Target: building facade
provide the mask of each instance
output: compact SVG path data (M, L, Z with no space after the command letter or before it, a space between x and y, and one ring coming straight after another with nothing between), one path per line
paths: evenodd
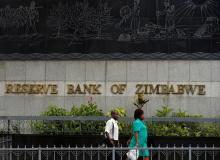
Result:
M0 7L0 115L38 115L50 105L58 105L69 109L74 105L78 106L92 100L104 111L108 111L115 107L125 107L131 116L135 108L133 104L136 94L143 94L150 99L146 109L148 116L153 116L158 108L162 106L170 106L176 110L180 109L195 114L203 114L207 116L213 116L220 115L220 12L220 4L218 0L206 0L202 1L186 0L151 0L147 1L141 0L118 1L102 0L42 0L32 1L20 0L15 2L11 0L3 0Z
M147 105L147 114L153 116L158 108L165 106L169 106L177 110L181 109L195 114L203 114L209 116L219 115L220 111L219 103L220 101L220 65L219 61L132 61L1 61L0 79L1 93L0 91L1 107L1 115L37 115L46 110L49 105L58 105L69 109L74 105L78 106L87 103L92 96L93 102L97 103L101 110L108 111L115 107L125 107L131 115L135 108L133 104L136 93L144 93L145 97L149 97L150 101Z

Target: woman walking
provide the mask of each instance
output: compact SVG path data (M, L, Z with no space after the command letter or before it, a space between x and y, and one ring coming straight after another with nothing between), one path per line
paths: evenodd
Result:
M138 160L149 160L149 150L147 148L147 142L148 134L147 127L144 123L143 121L144 119L144 114L143 110L139 109L136 109L134 115L134 117L135 121L133 122L132 131L132 137L130 141L130 145L129 145L131 149L140 148L139 151L139 156Z

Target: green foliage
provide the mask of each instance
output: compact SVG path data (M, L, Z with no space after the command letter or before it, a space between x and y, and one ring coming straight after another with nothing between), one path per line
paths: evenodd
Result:
M21 132L20 127L22 123L19 121L10 121L10 125L8 126L6 127L8 128L1 128L0 130L0 134L4 134L4 135L9 133L12 134L21 134Z
M62 108L59 108L61 107L54 105L52 105L47 108L49 109L41 113L43 114L40 115L45 116L68 116L69 114L69 113L66 109Z
M44 121L42 122L35 122L31 123L31 127L33 128L36 133L45 134L92 134L100 134L102 130L103 131L105 123L96 121L97 122L92 122L84 121L86 122L72 121ZM46 111L41 113L42 116L102 116L105 114L100 110L99 110L96 104L92 103L85 104L83 104L79 107L73 106L71 110L72 111L67 111L67 110L58 106L49 106L47 110Z
M33 128L35 132L42 134L58 134L62 132L64 132L65 128L68 127L69 123L65 123L62 121L40 121L42 122L36 121L38 122L33 122L31 123L31 127ZM66 116L70 115L68 111L66 109L62 108L58 107L60 106L50 105L47 110L41 113L43 114L40 115L45 116Z
M180 123L174 122L165 123L159 122L155 122L157 123L150 123L148 124L150 133L155 136L174 136L193 137L198 137L202 136L209 137L215 136L213 137L220 136L220 126L215 124L209 123L211 124L197 123L188 123L178 122ZM204 117L202 115L194 114L189 114L185 111L180 110L177 112L173 112L173 111L170 107L166 106L163 106L162 109L158 110L157 111L156 116L159 117L174 117L185 118L189 117L196 118L200 118Z
M147 102L149 102L149 99L145 99L144 96L143 92L142 94L138 94L135 96L135 100L133 104L139 109L142 109Z
M202 126L201 127L201 136L208 137L220 137L220 125L218 124L210 123L212 124L205 124Z
M166 117L170 116L173 110L167 106L162 106L162 109L161 110L157 110L156 115L158 117Z
M83 104L78 108L76 106L72 106L74 107L72 108L70 114L74 116L102 116L105 114L101 111L103 110L99 110L97 105L93 103L88 103L87 105Z
M102 110L99 110L97 105L94 103L88 103L87 105L83 104L78 108L79 107L74 106L71 110L70 114L73 116L104 116L104 112L103 114ZM80 130L82 134L100 134L104 129L105 123L101 121L97 121L93 122L86 121L84 122L75 122L74 125L79 126Z
M113 110L118 113L119 117L126 117L127 115L127 111L122 107L117 107L114 109ZM109 117L111 117L111 110L109 113L108 111L106 115Z
M196 137L220 137L220 124L208 123L199 123L167 122L168 123L160 122L149 122L147 123L150 135L157 136L173 136ZM82 122L76 121L37 121L30 124L34 132L40 134L69 134L73 135L80 134L99 134L103 132L105 126L105 122L101 121L80 121ZM58 106L49 106L47 110L41 113L42 116L103 116L105 115L110 116L110 112L104 114L103 111L99 110L97 105L94 103L89 103L87 104L83 104L79 107L73 106L70 111ZM156 117L178 117L183 118L188 117L199 118L203 117L202 115L190 114L185 111L180 110L176 112L173 111L173 109L167 106L162 106L162 108L157 110ZM122 135L129 135L131 131L131 124L125 121L120 121L119 126L121 136ZM122 107L118 107L114 109L122 118L127 116L126 110ZM16 132L18 126L14 124L13 131Z

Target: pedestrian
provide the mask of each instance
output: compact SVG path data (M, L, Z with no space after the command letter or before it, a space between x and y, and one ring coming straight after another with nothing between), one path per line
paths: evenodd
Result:
M119 131L118 122L119 116L117 112L113 110L112 112L111 110L111 119L107 121L105 128L105 138L106 138L105 142L108 148L109 147L119 147ZM120 160L120 156L116 153L115 154L115 160ZM111 155L107 158L112 160L112 155Z
M132 150L136 149L138 150L138 154L135 155L138 155L138 160L149 160L149 150L147 148L147 144L148 132L147 127L144 122L144 111L141 109L136 109L134 115L134 119L135 119L132 126L132 138L128 141L130 149ZM138 149L139 148L141 149Z

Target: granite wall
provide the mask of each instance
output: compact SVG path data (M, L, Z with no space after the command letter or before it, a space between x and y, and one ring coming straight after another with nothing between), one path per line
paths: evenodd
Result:
M69 109L74 105L79 105L88 101L91 95L66 95L65 83L98 83L102 84L102 90L103 94L99 95L93 95L93 101L95 101L102 110L107 111L117 106L125 107L131 116L135 108L132 103L134 99L134 91L126 90L124 95L113 95L108 92L109 85L116 83L124 83L130 86L134 85L137 83L168 84L201 84L206 86L206 95L149 95L150 101L148 104L147 111L148 116L153 116L156 110L163 105L168 105L176 110L181 109L191 113L202 114L210 116L220 115L220 61L0 61L0 116L7 115L37 115L46 109L48 105L54 104L62 106ZM56 83L59 87L60 92L56 95L25 95L21 94L13 95L9 95L5 93L5 83Z

